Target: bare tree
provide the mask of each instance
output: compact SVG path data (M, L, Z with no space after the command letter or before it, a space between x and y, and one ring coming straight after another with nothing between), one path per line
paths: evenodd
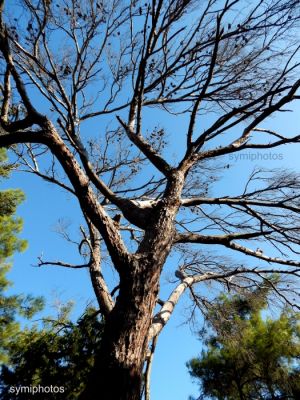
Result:
M12 7L5 7L2 0L0 35L2 94L0 147L11 147L23 169L59 186L76 197L87 225L81 227L82 240L78 244L78 250L85 260L81 265L72 265L66 262L40 260L40 264L89 269L91 280L100 309L105 318L105 329L102 349L95 362L95 368L81 399L92 400L98 392L101 399L120 400L141 399L144 369L149 371L157 337L167 323L182 293L188 289L196 307L204 311L208 300L203 286L208 283L218 292L226 290L243 291L268 281L272 286L272 273L281 276L281 284L274 287L274 293L282 300L296 307L297 281L300 275L299 249L300 239L300 175L289 171L254 170L239 195L210 196L215 183L223 175L222 156L250 149L262 150L299 142L300 137L267 129L265 123L273 113L286 110L285 106L299 98L299 34L300 0L163 0L103 0L15 0ZM174 288L166 302L159 299L159 284L162 271L170 254L176 255ZM101 264L106 253L119 278L118 286L114 289L104 280ZM187 125L178 133L177 120ZM145 394L149 397L148 376Z

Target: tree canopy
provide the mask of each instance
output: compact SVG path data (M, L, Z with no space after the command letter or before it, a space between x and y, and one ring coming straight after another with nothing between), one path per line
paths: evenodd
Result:
M16 388L23 386L42 388L34 394L34 398L44 400L45 396L50 400L60 399L73 400L78 399L85 386L88 376L94 365L94 355L99 351L103 324L98 312L90 306L76 322L72 322L69 317L70 306L66 305L60 312L59 318L43 318L43 327L35 325L19 331L17 335L10 340L9 353L9 362L2 367L0 378L1 396L2 400L11 400L16 398ZM28 400L28 392L18 392L18 397L22 400ZM52 385L52 390L45 393Z
M80 237L69 241L75 244L79 262L59 259L39 258L40 267L84 268L88 270L98 304L105 321L100 349L81 399L90 400L101 386L101 397L106 400L140 400L144 370L149 371L156 340L167 324L183 292L189 292L195 308L205 313L214 293L249 290L268 281L270 274L279 274L282 278L273 293L283 302L294 308L298 306L300 264L298 258L300 250L300 171L255 169L233 189L226 185L217 186L217 182L231 174L230 156L242 157L244 151L263 152L289 145L296 146L300 141L300 133L273 128L269 118L288 112L299 99L299 34L300 0L148 0L88 0L13 0L13 8L2 0L0 4L0 72L2 100L0 116L0 147L9 148L23 171L33 174L71 195L80 206ZM169 261L173 269L173 278L167 295L161 296L160 284Z
M236 296L220 298L210 316L211 325L214 331L207 336L206 347L198 358L192 359L188 364L190 375L200 382L201 394L199 399L238 400L262 399L266 400L277 399L298 399L300 392L300 364L299 360L300 348L300 314L287 310L282 311L278 318L272 319L264 314L266 303L263 297L256 297L260 294L256 291L250 296Z

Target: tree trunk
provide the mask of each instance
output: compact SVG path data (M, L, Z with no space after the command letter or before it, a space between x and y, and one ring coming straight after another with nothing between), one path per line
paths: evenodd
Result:
M86 389L81 397L81 400L96 400L99 396L99 400L140 400L143 381L143 368L148 346L148 335L151 324L157 296L159 284L159 272L156 265L154 273L150 265L146 264L139 268L139 273L132 274L125 282L121 283L119 295L113 310L106 319L105 327L100 354L96 355L95 367L88 382Z
M166 188L165 198L152 214L148 222L148 227L136 254L129 260L123 259L123 264L116 267L120 275L120 285L119 294L114 307L106 319L100 354L96 356L95 367L80 400L96 400L95 393L102 400L140 400L143 380L143 369L148 347L148 338L159 288L159 279L162 268L170 251L174 233L174 219L180 204L179 200L184 181L184 174L176 172L170 179Z

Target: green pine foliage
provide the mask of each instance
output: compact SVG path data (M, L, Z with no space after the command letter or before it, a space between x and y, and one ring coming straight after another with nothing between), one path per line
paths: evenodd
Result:
M19 190L6 190L0 192L0 367L3 362L7 362L9 358L9 346L12 338L16 336L20 329L19 323L15 320L18 315L26 318L31 318L34 313L42 309L44 301L40 298L33 298L32 296L14 295L7 295L6 293L11 284L6 277L10 269L10 260L13 254L17 251L23 251L26 247L26 241L19 239L18 235L22 228L22 223L21 219L15 216L16 209L24 197L23 193ZM0 148L0 181L8 177L12 167L6 163L6 154L4 150Z
M192 359L187 365L190 373L200 384L201 394L199 399L238 400L300 399L300 364L299 360L300 348L300 314L285 309L277 319L263 317L266 300L267 291L262 295L257 291L247 298L242 296L223 297L219 299L211 315L211 324L215 332L212 336L207 334L206 349L202 351L200 357Z
M67 313L61 318L47 321L42 329L35 327L20 332L17 338L11 343L10 352L10 364L3 367L0 379L0 387L2 387L2 400L10 400L15 399L16 394L10 392L10 388L22 386L48 388L53 387L60 388L60 391L54 390L46 395L47 400L61 399L68 400L76 400L84 388L84 385L93 366L95 352L99 351L103 322L94 308L88 308L80 319L75 324L70 320ZM45 394L41 388L39 393L35 393L34 400L45 400ZM28 400L28 393L18 393L18 400Z
M0 264L4 263L6 259L13 255L14 252L24 250L26 246L26 242L24 240L20 240L17 235L19 234L22 228L22 222L20 218L15 217L16 208L24 198L23 193L19 190L4 190L0 191ZM0 149L0 183L3 178L7 178L12 166L6 163L6 155L4 149Z

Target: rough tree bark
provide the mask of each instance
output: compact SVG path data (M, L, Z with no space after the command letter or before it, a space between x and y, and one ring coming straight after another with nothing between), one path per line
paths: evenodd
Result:
M144 238L132 260L124 265L120 266L120 281L119 294L114 308L107 318L102 343L102 352L98 355L93 373L85 391L82 395L82 399L89 399L97 392L100 378L101 395L104 398L134 400L140 399L142 389L143 369L148 349L150 329L159 291L159 281L161 272L171 248L175 233L174 220L180 204L180 197L184 181L184 174L180 171L174 171L165 192L165 201L154 210L149 222Z

